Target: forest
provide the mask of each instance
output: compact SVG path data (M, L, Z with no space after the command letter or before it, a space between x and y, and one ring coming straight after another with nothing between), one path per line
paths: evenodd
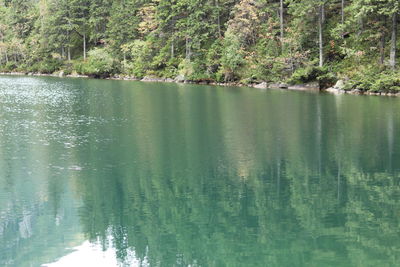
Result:
M244 84L283 82L294 84L317 82L321 88L328 88L341 79L345 90L400 92L400 76L397 68L398 26L399 0L152 0L0 0L0 72L7 72L82 74L100 78L113 77L159 77L198 82L235 82Z

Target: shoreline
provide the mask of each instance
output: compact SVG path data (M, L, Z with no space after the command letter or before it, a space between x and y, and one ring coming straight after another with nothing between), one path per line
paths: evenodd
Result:
M346 90L334 87L332 87L325 89L320 89L316 83L294 85L290 85L285 83L270 83L264 82L252 84L245 84L237 82L232 82L220 83L212 81L199 81L199 82L184 80L180 80L169 78L150 77L146 76L142 79L129 76L115 75L111 77L103 78L93 77L86 75L73 74L65 75L63 72L50 74L41 73L11 72L0 72L0 75L9 76L23 76L46 77L69 78L91 78L101 80L111 80L130 81L153 82L178 83L185 84L192 84L203 85L233 87L246 87L258 89L279 89L293 91L304 91L326 93L337 95L345 94L356 95L379 96L400 97L400 92L395 93L387 92L374 92L358 90L359 89L351 90Z

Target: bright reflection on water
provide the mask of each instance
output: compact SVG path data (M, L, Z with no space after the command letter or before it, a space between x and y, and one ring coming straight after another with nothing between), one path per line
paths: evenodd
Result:
M0 266L156 266L396 266L400 260L400 104L399 98L342 96L280 91L262 91L254 89L74 79L15 77L0 77Z

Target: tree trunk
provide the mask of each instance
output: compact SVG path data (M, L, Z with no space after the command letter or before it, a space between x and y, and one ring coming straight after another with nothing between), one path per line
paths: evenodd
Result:
M322 67L324 63L323 52L323 23L324 9L324 5L320 5L319 10L318 29L319 27L319 66Z
M385 42L386 40L385 35L383 32L381 37L380 44L380 58L379 62L382 66L384 64L385 54Z
M71 57L70 44L70 34L68 30L67 33L67 38L68 42L67 49L67 55L68 61L71 61Z
M344 22L344 14L345 0L342 0L341 3L341 23L343 26Z
M283 15L284 9L283 0L280 0L280 15L279 13L280 17L280 34L281 42L283 42L284 34L284 13Z
M186 59L190 61L191 55L191 41L189 37L186 37Z
M86 33L84 33L83 36L83 56L85 62L86 60Z
M218 34L220 38L222 36L221 31L220 13L219 4L219 0L216 0L215 3L217 10L217 18Z
M174 49L175 51L174 46L174 40L172 40L171 45L171 58L174 58Z
M392 19L393 19L392 24L392 37L391 41L390 60L390 65L392 69L395 69L396 67L396 56L397 34L397 13L394 13Z

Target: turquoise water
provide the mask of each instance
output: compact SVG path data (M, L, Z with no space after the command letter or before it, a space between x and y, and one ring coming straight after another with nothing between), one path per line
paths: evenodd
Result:
M106 257L105 266L396 266L400 260L400 98L317 94L313 93L171 84L97 80L20 77L0 77L0 266L60 266L74 255L75 266L90 266L83 261L89 258L89 249Z

